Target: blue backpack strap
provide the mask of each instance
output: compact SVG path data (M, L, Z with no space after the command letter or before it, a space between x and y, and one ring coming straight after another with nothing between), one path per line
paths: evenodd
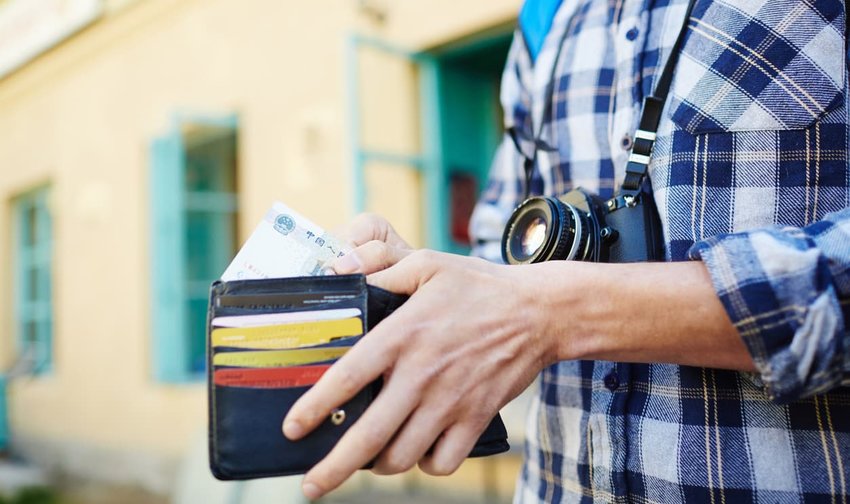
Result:
M519 25L531 58L534 62L542 47L546 35L550 29L556 13L563 0L526 0L519 14Z

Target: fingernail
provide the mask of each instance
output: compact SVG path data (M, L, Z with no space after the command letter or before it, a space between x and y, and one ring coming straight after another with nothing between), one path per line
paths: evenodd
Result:
M290 439L296 439L300 438L304 434L304 430L300 423L294 420L290 420L285 422L283 426L283 432L286 437Z
M302 485L302 492L309 500L313 500L318 499L322 495L321 491L317 485L305 481Z
M354 273L361 269L362 265L354 252L350 252L335 261L332 266L335 271L340 274Z

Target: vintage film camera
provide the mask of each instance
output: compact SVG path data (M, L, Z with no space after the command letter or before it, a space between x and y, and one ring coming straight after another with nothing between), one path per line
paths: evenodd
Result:
M644 187L637 191L621 191L614 197L606 201L578 187L559 197L532 197L527 199L515 209L507 224L502 240L502 255L507 264L526 264L552 260L572 260L619 263L663 260L664 255L660 221L651 195Z
M502 240L502 258L509 264L527 264L550 260L572 260L619 263L664 260L664 248L660 220L653 200L649 182L648 170L658 128L680 51L683 46L695 0L689 0L686 10L685 20L661 72L655 81L653 92L644 98L639 122L626 166L624 182L613 198L607 201L578 187L559 197L533 197L527 199L515 209L506 226ZM532 157L525 156L526 191L529 190L536 152ZM515 135L513 139L522 153L521 143ZM546 145L536 137L532 142Z

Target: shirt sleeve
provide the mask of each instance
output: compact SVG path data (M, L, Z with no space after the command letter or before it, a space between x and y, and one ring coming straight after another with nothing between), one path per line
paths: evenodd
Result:
M850 208L826 215L822 220L802 228L768 228L718 236L696 243L689 252L690 258L702 260L709 271L714 287L728 314L749 350L767 391L773 400L782 403L824 392L838 386L850 384L850 336L846 323L850 318Z

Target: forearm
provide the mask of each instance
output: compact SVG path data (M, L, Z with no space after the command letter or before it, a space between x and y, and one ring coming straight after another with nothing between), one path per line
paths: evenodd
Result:
M540 317L543 323L542 331L550 337L553 360L592 359L625 362L656 362L751 371L755 370L751 357L716 295L704 265L699 261L674 263L601 264L572 262L552 262L529 266L529 279L537 285Z

